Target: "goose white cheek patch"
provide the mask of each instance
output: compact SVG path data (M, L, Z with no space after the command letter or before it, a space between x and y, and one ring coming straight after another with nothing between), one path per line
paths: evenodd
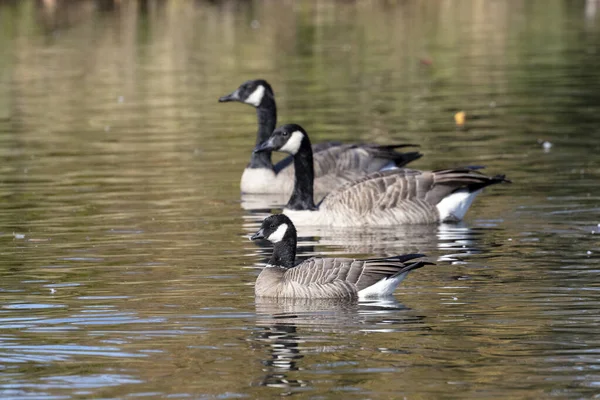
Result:
M283 238L287 230L288 226L287 224L283 224L278 227L276 231L274 232L267 238L270 242L275 243L280 242Z
M293 155L297 153L299 149L304 136L302 132L298 131L294 131L289 139L285 144L285 145L280 148L280 151L286 152Z
M264 85L259 85L254 91L246 100L245 102L254 106L257 107L259 106L261 102L264 95L265 89Z

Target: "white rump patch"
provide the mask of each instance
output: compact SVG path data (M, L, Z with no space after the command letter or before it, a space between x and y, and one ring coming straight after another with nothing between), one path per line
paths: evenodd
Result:
M394 291L398 286L404 279L409 272L404 273L399 275L392 278L384 278L369 287L365 288L358 292L359 300L371 298L384 297L388 297L392 295Z
M480 190L470 193L466 190L462 190L453 193L443 199L436 206L439 212L441 222L457 222L462 220L475 198L481 191Z
M286 152L290 154L295 155L298 151L301 145L304 135L301 131L294 131L291 136L285 144L285 145L280 148L280 151Z
M279 226L276 230L276 231L269 235L267 239L271 242L274 243L280 242L283 238L288 228L288 225L284 223Z
M255 90L245 101L245 103L258 107L260 104L264 95L265 89L264 85L259 85Z

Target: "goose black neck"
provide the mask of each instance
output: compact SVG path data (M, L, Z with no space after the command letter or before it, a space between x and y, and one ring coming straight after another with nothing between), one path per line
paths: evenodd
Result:
M292 210L317 210L314 201L314 171L312 147L310 141L305 135L298 151L294 156L295 179L295 183L292 195L286 207Z
M258 124L258 128L256 141L256 145L258 145L269 139L271 134L275 128L277 120L277 114L275 102L271 97L265 96L260 105L256 108ZM265 152L252 153L249 168L273 168L270 150Z
M274 247L272 256L268 263L271 265L278 266L286 268L292 268L295 263L297 241L296 234L294 231L295 234L284 237L280 242L274 243Z

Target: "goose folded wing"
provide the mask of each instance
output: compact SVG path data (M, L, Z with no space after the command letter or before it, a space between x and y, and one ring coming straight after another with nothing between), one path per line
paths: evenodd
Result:
M502 175L488 176L472 168L463 168L432 171L420 171L407 168L376 172L339 187L323 199L329 204L340 205L350 209L367 212L376 209L394 208L400 202L425 202L434 205L453 192L460 189L465 189L471 192L478 190L490 185L502 182L511 182Z
M478 171L479 167L463 168L437 170L432 172L433 180L434 183L426 195L426 200L433 205L439 203L442 199L455 191L464 189L473 192L482 189L487 186L503 182L511 183L504 175L488 176Z
M324 200L328 206L333 205L353 210L363 215L373 210L391 208L401 201L408 201L425 200L427 193L434 184L432 173L409 169L399 169L373 173L338 188L330 193Z
M392 145L384 146L369 144L341 144L343 145L333 146L314 154L314 158L315 172L317 176L334 175L349 181L355 180L361 177L366 173L370 173L378 171L392 162L397 166L402 166L412 161L421 157L421 153L413 152L402 153L395 151L395 149L413 145Z
M315 284L320 285L324 285L332 283L336 281L347 281L349 276L355 276L352 280L356 280L362 271L363 261L356 260L345 258L311 258L297 266L288 270L284 276L284 280L290 281L302 285L310 285Z
M357 290L359 291L375 284L381 280L402 273L404 269L410 269L402 263L398 262L382 261L377 262L369 262L365 263L364 271L356 282Z

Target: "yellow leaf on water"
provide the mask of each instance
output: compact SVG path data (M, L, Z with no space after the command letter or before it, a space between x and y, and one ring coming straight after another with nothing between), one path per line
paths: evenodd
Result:
M459 111L461 112L457 112L454 116L455 122L457 126L462 126L465 124L466 114L464 111Z

